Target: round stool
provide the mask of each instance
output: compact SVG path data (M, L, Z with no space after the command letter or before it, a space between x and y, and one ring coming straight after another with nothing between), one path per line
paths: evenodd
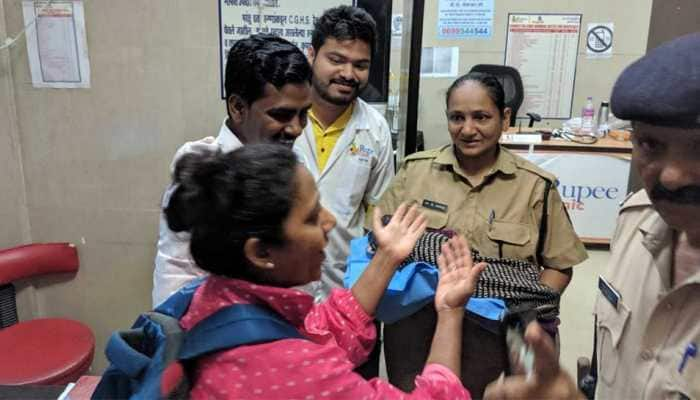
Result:
M27 384L50 385L66 384L75 381L88 370L92 362L94 353L95 339L90 329L79 322L67 319L48 318L24 321L0 330L0 354L2 354L2 363L0 363L0 385L23 385Z

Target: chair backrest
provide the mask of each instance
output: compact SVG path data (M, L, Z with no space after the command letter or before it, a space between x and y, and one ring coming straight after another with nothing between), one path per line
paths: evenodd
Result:
M517 113L524 100L524 89L521 77L517 69L510 66L489 64L477 64L469 72L476 72L487 73L495 76L499 81L503 87L505 94L505 105L512 109L510 126L515 126Z
M76 272L80 266L76 247L68 243L47 243L45 244L31 244L0 250L0 330L18 323L17 308L15 294L15 289L12 283L17 280L47 274Z
M31 244L8 249L0 250L0 285L10 283L16 280L52 273L69 272L76 272L79 267L79 261L76 247L72 244L68 243L46 243L44 244Z

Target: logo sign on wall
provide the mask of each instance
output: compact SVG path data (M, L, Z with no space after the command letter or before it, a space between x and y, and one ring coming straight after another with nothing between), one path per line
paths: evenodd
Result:
M596 23L588 24L586 41L587 55L588 58L608 58L612 56L614 23L608 23L604 24Z
M615 229L616 220L620 204L626 196L630 167L630 161L619 157L604 155L542 153L522 154L520 155L558 177L556 187L570 216L575 230L580 237L591 239L611 239Z

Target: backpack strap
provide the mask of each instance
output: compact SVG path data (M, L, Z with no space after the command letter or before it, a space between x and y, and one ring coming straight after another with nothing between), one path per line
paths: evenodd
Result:
M262 306L253 304L235 304L221 309L194 326L186 335L178 359L183 360L189 360L211 352L232 348L238 346L291 338L305 339L297 329L288 322L284 320L276 313Z
M153 351L151 342L157 337L162 337L165 342L163 360L169 360L176 359L184 333L179 326L179 321L167 315L152 311L142 314L137 320L132 329L113 332L108 341L105 351L105 355L112 365L132 378L136 378L152 363L152 356L145 355Z
M208 278L206 276L195 279L171 295L162 303L154 309L154 311L167 315L179 320L184 315L188 308L194 294L198 287Z
M143 329L133 329L125 331L117 331L113 332L108 341L105 351L106 356L110 363L130 377L135 379L149 364L152 359L137 350L129 343L143 339Z

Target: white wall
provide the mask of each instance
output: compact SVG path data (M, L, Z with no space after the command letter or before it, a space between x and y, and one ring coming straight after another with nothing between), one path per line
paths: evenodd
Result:
M216 134L225 114L219 87L219 67L218 10L216 1L162 0L91 0L84 3L92 82L91 89L36 89L32 87L24 38L9 52L0 53L0 177L0 244L15 244L23 240L22 208L26 206L32 241L68 241L77 244L81 263L78 276L38 286L34 300L21 301L20 309L36 309L35 316L65 316L85 322L94 330L97 339L95 373L105 366L104 345L113 329L128 327L140 312L150 308L153 264L157 237L160 196L169 179L168 168L173 153L184 141ZM20 0L2 0L4 14L0 13L0 38L21 31L23 21ZM22 179L20 164L24 169L27 201L22 201ZM13 150L18 141L22 152Z

